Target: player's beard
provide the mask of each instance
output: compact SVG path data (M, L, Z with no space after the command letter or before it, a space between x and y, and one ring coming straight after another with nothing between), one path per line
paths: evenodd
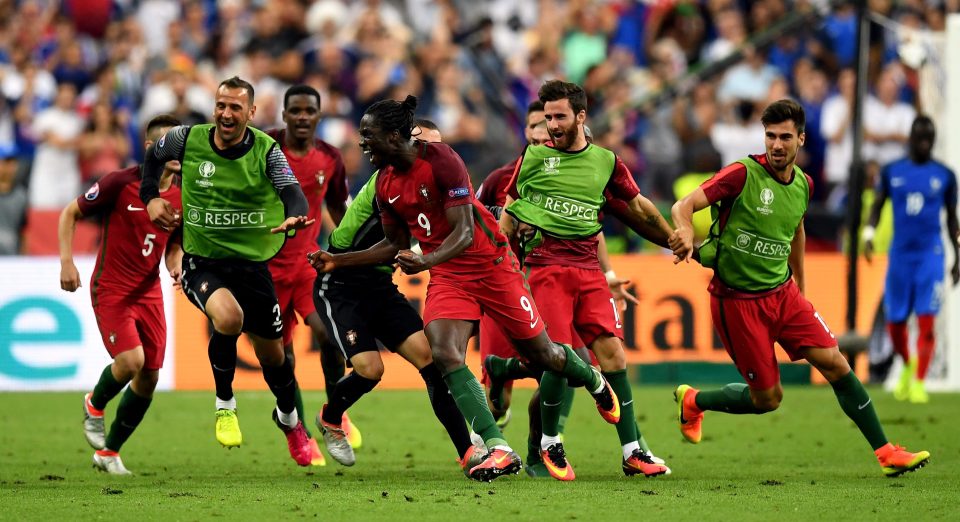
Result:
M578 131L579 131L578 126L575 124L564 130L561 126L562 134L560 137L552 136L557 149L562 150L567 150L573 145L576 140Z

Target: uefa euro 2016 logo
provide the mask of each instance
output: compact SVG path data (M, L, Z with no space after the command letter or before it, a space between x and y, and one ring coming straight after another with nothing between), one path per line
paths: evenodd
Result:
M544 159L544 164L545 168L543 172L552 174L554 173L558 173L559 171L558 167L560 162L561 157L548 157Z
M216 170L215 166L212 162L208 161L203 161L199 166L199 173L202 177L206 178L210 178L214 175Z

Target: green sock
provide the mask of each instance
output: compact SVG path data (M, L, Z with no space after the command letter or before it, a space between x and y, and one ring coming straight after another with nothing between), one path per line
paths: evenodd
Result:
M645 452L649 454L652 453L652 452L648 444L643 435L640 435L638 442L639 445L641 449Z
M298 384L295 387L295 408L298 414L300 420L309 439L313 437L307 426L309 424L306 419L304 415L304 410L302 394Z
M119 452L122 446L132 434L143 418L153 399L139 396L129 387L122 396L117 410L116 417L111 425L110 430L106 438L105 448L114 451Z
M871 399L866 390L853 371L831 384L843 411L855 423L874 450L884 446L888 441L884 433Z
M121 383L116 380L112 372L112 364L106 366L102 372L100 377L94 388L90 401L94 408L98 410L103 410L109 401L113 399L124 387L127 383Z
M444 375L444 380L458 407L471 429L482 437L488 449L498 445L507 445L502 433L497 426L487 404L483 389L468 367L462 366Z
M639 431L634 413L632 390L628 380L626 369L612 372L604 372L604 376L617 396L620 403L620 421L615 425L621 445L625 445L633 442L637 442L639 437Z
M567 380L563 375L550 371L545 371L540 382L540 399L541 413L542 435L554 437L559 435L559 421L562 408L564 394L567 387Z
M759 414L764 413L754 406L747 384L742 383L730 383L718 390L699 391L696 396L696 406L702 410L719 411L734 414Z
M584 383L591 394L600 387L602 383L601 377L598 372L595 372L591 366L583 361L569 346L563 345L558 345L562 347L566 355L566 361L562 374L572 381L579 383Z
M540 439L535 440L532 433L528 438L528 448L527 457L525 463L526 465L530 465L543 462L540 453Z
M496 356L490 356L488 363L491 376L499 380L515 380L533 377L533 373L527 368L520 359L515 357L503 358Z
M571 411L575 394L575 388L568 386L564 389L564 391L562 402L560 407L558 425L559 433L563 433L568 418Z

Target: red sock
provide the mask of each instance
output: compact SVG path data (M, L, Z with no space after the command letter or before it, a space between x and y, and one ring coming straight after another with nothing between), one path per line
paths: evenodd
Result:
M887 327L893 346L894 352L901 357L905 365L909 362L908 334L907 323L905 322L900 322L896 323L888 322Z
M917 379L921 381L924 380L934 352L935 346L935 335L934 330L935 316L931 315L918 315L918 331L919 329L917 344L918 358Z

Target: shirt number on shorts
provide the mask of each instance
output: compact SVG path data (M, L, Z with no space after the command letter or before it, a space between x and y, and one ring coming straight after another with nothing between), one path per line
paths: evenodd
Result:
M819 312L815 312L814 315L815 317L820 323L823 327L826 332L832 337L830 338L835 338L834 333L833 335L829 328L822 317L820 316Z
M529 313L530 327L531 329L535 327L539 321L539 317L534 318L535 315L531 301L525 296L520 296L520 302L521 308Z
M431 225L428 218L424 213L420 213L417 217L417 222L421 228L425 229L427 238L431 235L432 230Z
M283 323L281 313L281 309L279 304L275 304L272 310L275 315L275 320L273 324L277 332L282 332Z
M616 302L613 297L609 299L612 306L614 314L616 324L616 328L622 328L622 324Z
M150 256L154 249L154 240L157 234L149 233L145 235L143 243L145 247L141 250L142 256L146 257Z

